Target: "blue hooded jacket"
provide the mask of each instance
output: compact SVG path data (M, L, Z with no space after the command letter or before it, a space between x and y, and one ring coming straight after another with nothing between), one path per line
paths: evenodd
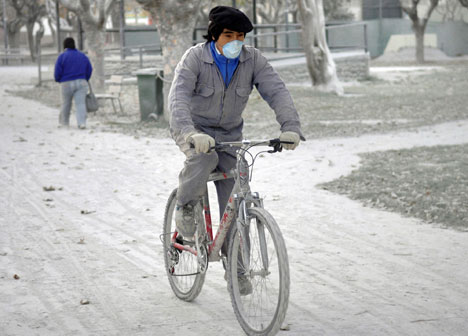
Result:
M89 80L91 76L93 69L91 64L88 58L85 54L80 51L76 49L67 49L63 53L59 55L55 65L54 77L56 82L64 82L79 79L84 79Z

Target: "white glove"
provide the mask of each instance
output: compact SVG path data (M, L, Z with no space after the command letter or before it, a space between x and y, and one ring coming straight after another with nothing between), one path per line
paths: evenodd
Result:
M293 150L299 145L300 139L300 135L295 132L290 131L286 131L282 133L281 134L279 138L281 142L282 141L295 142L292 144L282 144L282 147L287 150Z
M204 133L196 133L187 137L187 142L193 144L195 149L196 154L197 153L208 153L211 147L215 145L215 140L210 136Z

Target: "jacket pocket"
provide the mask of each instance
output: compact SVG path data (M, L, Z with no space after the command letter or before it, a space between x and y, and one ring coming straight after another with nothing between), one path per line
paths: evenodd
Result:
M248 87L237 87L236 90L236 110L240 110L239 109L242 111L245 106L246 105L250 95L252 88Z
M192 98L192 110L199 113L200 110L204 110L208 109L210 105L213 98L214 90L214 88L204 85L200 85L195 89L195 93Z

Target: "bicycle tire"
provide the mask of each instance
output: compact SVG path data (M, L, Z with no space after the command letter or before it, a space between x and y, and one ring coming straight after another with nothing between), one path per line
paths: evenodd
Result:
M173 235L176 231L175 220L175 212L177 188L170 195L167 202L165 210L163 230L163 252L166 271L170 285L175 295L180 299L189 302L194 300L200 293L203 286L206 273L198 271L198 258L189 252L178 250L170 246ZM203 218L200 207L195 207L196 211L195 218ZM173 253L178 255L175 259ZM178 260L176 264L174 259Z
M246 275L252 285L252 294L241 297L238 281L238 274L242 274L242 263L238 262L239 252L242 248L240 234L237 227L233 227L229 241L227 269L228 286L234 311L238 321L247 335L275 335L278 331L285 318L288 306L290 281L288 256L284 240L278 225L272 216L263 208L254 207L248 209L248 214L251 219L249 229L250 271ZM264 228L268 257L262 259L259 241L259 228L262 224ZM263 264L263 259L269 260L267 268ZM266 275L265 267L270 273Z

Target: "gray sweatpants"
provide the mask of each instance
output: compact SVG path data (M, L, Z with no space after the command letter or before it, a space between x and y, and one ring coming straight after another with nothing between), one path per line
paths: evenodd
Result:
M176 143L182 152L186 155L186 159L184 163L184 167L179 174L179 185L177 193L178 205L184 205L191 202L196 201L205 193L207 185L207 181L210 174L215 169L222 172L229 172L236 164L236 156L235 151L228 151L205 153L195 153L195 150L189 146L181 136L175 138ZM222 216L229 198L231 192L235 182L233 179L214 181L217 192L220 217ZM227 255L227 248L228 244L227 238L222 247L223 254Z
M196 154L193 149L184 152L186 159L184 163L184 167L179 174L179 186L177 194L178 205L183 205L197 200L205 193L208 178L211 172L216 170L223 172L229 172L236 164L236 156L231 152L222 152L200 153ZM230 194L234 185L234 179L227 179L214 182L216 187L218 199L220 215L222 215L226 206Z

